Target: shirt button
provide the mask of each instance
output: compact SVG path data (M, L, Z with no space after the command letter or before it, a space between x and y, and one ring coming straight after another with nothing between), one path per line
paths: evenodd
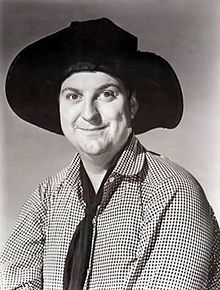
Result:
M109 177L109 181L108 179L109 183L110 183L114 182L115 178L116 177L113 176Z

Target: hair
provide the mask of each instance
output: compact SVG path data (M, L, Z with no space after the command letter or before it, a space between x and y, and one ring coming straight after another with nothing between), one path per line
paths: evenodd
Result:
M67 67L68 68L64 71L64 75L62 77L62 82L66 79L71 75L75 73L82 72L93 72L98 71L103 72L121 80L128 92L129 97L130 97L134 90L133 82L129 76L120 72L122 72L126 70L121 70L118 74L117 71L117 67L113 66L111 67L104 64L97 64L90 62L85 61L83 62L78 62L71 65Z

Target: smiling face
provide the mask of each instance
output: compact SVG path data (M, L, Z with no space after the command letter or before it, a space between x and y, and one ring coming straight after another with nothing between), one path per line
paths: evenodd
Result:
M99 155L105 153L115 154L119 151L126 141L131 131L131 119L134 115L137 109L137 103L134 96L130 96L122 81L107 74L102 72L81 72L73 74L65 80L62 84L60 92L60 112L61 126L64 134L79 152L89 155Z

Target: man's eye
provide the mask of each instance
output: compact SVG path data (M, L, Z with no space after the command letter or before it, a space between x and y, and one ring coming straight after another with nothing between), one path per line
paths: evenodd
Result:
M73 101L78 101L82 98L81 97L79 94L75 94L71 93L72 94L67 94L66 97L68 100Z
M99 99L103 100L104 101L110 101L114 99L116 95L116 93L111 90L105 90L107 91L102 91L99 95Z

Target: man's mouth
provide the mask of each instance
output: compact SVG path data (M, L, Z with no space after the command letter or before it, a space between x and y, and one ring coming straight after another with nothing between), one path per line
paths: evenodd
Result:
M106 128L106 126L102 126L98 127L78 127L75 129L79 129L83 131L99 131Z

